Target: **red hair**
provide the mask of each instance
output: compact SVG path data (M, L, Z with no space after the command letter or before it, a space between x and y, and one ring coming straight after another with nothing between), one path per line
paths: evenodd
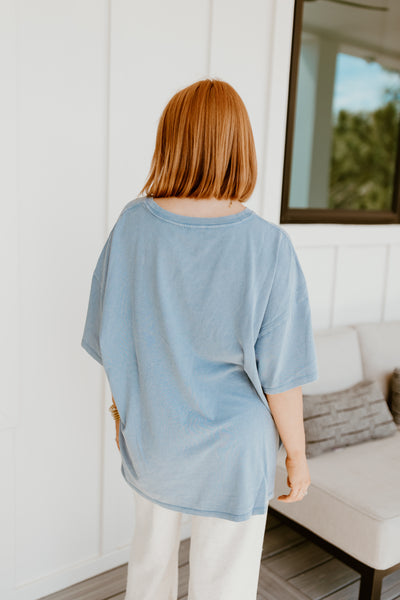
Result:
M182 197L227 199L244 201L250 197L256 184L257 172L256 152L252 130L247 110L241 98L231 85L221 80L208 78L194 83L175 94L170 100L164 109L158 125L155 148L149 173L145 185L139 193L154 197Z

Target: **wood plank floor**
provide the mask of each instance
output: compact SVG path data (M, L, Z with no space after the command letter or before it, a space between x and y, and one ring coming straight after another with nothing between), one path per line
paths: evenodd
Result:
M355 571L331 555L289 528L269 513L268 518L261 562L257 600L357 600L358 596L360 575ZM126 564L40 599L44 600L124 600L127 570ZM181 541L179 553L179 581L178 600L187 600L189 565L190 538ZM400 600L400 571L396 571L383 579L381 600Z

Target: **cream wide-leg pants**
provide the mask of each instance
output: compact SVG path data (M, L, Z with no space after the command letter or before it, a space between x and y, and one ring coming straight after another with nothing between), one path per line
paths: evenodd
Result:
M188 600L256 600L263 543L267 516L267 512L260 515L254 515L247 520L238 522L208 516L190 515L192 522L190 546ZM178 559L180 540L182 512L165 508L149 500L132 488L135 502L135 526L128 565L128 570L125 600L177 600L178 592Z

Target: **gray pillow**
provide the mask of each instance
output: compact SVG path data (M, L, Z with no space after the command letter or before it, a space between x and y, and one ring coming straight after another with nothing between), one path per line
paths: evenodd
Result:
M397 433L397 428L378 382L373 380L365 380L343 390L326 394L303 395L303 413L306 444L306 457L313 457L330 450L359 443L367 440L389 436Z
M389 406L394 420L396 424L400 424L400 367L395 369L394 369L391 380L390 389L390 395Z

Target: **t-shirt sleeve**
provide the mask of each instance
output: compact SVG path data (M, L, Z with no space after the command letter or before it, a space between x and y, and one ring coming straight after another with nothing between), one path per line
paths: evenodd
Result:
M318 371L309 300L306 282L300 263L292 243L286 232L282 232L279 244L273 280L264 316L255 346L257 369L263 391L270 394L280 393L309 382L314 381L318 378Z
M100 283L97 277L93 274L86 319L83 336L81 342L81 346L98 362L102 365L103 364L100 347L99 338L101 323L102 308L101 291Z
M102 250L97 262L92 278L87 311L81 345L96 361L103 365L102 355L100 345L100 335L102 323L104 293L105 283L107 274L110 248L111 233Z

